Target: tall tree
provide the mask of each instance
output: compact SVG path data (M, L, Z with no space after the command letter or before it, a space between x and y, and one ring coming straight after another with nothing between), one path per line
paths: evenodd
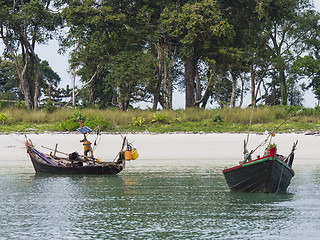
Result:
M17 76L15 66L13 62L9 60L2 60L0 56L0 99L3 100L19 100L19 97L21 97L21 92L19 86L19 80Z
M65 43L67 47L78 42L79 37L81 37L81 44L76 53L71 59L72 63L77 65L81 68L85 68L85 71L92 74L86 74L82 71L83 82L90 82L89 89L90 104L95 104L97 95L97 89L103 90L103 86L108 86L107 91L100 91L99 94L115 94L117 100L113 102L122 110L126 110L131 99L126 96L124 101L125 91L136 88L132 85L139 83L134 80L129 83L130 77L121 77L121 72L113 72L123 69L123 64L128 64L131 58L137 63L142 64L142 62L135 61L137 55L146 60L150 55L143 51L145 47L144 31L141 30L141 24L137 24L138 2L134 1L120 1L110 0L108 1L66 1L68 5L63 11L63 15L66 20L69 27L68 39ZM137 70L143 71L140 73L127 69L125 75L132 74L131 79L136 79L136 76L144 75L143 68L137 66ZM103 97L103 99L116 99L113 96L109 97ZM101 69L100 74L95 74L97 69ZM154 61L147 59L151 63ZM112 75L115 79L110 78ZM91 76L95 76L92 80ZM144 57L141 56L145 53Z
M310 55L306 55L308 56L301 57L299 58L295 61L291 70L293 74L295 74L296 79L297 78L301 78L308 77L310 80L307 86L307 88L311 88L317 99L319 105L320 99L320 60L319 56L316 58Z
M295 59L303 53L308 51L310 40L319 35L319 13L315 12L312 8L311 2L308 0L292 0L272 1L267 0L263 1L261 0L257 6L257 10L260 15L261 21L265 22L264 34L262 34L266 40L265 51L267 51L270 56L268 65L271 67L269 69L277 72L280 87L281 103L285 105L287 104L288 89L287 88L287 76L290 72L290 66ZM264 59L267 60L267 55Z
M232 28L225 19L216 1L204 0L203 1L191 2L186 3L176 9L165 8L162 15L162 23L166 30L169 37L177 43L179 47L179 56L183 59L185 71L186 107L195 107L195 79L197 70L198 60L204 55L204 51L208 50L209 46L213 43L217 45L222 39L226 39L232 35Z
M36 111L38 107L38 101L40 94L40 85L42 80L42 76L40 64L40 60L36 52L36 43L43 43L52 38L58 27L61 24L60 15L57 11L51 10L55 7L51 4L55 2L48 0L36 0L34 1L1 1L0 4L1 9L0 14L0 36L4 43L8 52L14 61L21 86L22 91L25 99L25 104L29 107L33 107ZM23 65L19 61L19 55L21 54L23 61Z

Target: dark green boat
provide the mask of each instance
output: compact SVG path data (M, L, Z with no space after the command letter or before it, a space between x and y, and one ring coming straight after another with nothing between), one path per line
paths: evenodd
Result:
M237 166L225 169L222 171L229 186L231 190L246 192L253 192L270 193L285 192L287 189L294 174L292 167L293 158L294 158L293 152L290 157L282 160L281 156L276 154L276 148L270 148L270 154L258 159L252 160L245 163L241 163Z

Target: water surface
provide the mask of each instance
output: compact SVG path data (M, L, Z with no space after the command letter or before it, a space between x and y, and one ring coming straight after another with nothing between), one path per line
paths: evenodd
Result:
M36 174L23 149L18 146L10 147L1 147L2 153L23 151L23 157L5 158L3 153L0 162L0 239L117 239L319 239L320 231L320 161L315 157L302 159L303 153L294 163L295 174L287 193L275 194L239 193L230 191L221 172L226 165L238 162L233 160L218 159L211 155L206 159L192 156L188 159L157 158L153 159L142 158L128 164L126 169L117 176L64 176L45 174Z
M230 192L221 173L222 166L203 166L177 167L167 166L154 168L150 167L146 170L142 168L133 168L127 169L118 176L62 176L43 174L35 174L32 168L26 168L22 171L11 169L8 174L1 167L0 178L0 217L1 239L206 239L218 238L223 239L298 239L317 239L320 233L320 205L319 196L320 170L319 166L312 169L302 167L298 168L287 193L273 195ZM171 163L179 165L178 162Z

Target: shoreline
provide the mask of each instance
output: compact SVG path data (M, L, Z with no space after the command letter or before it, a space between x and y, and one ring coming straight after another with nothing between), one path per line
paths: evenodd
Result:
M130 167L146 165L161 165L166 162L170 161L174 162L179 160L179 164L191 165L204 164L237 164L243 157L243 144L245 139L247 139L247 133L221 133L199 134L181 133L177 134L131 133L125 135L130 143L137 148L140 158L129 163ZM292 145L295 141L299 140L296 153L296 157L298 164L310 164L314 161L318 161L320 154L320 139L319 135L307 135L304 133L281 133L272 138L273 142L278 145L279 153L286 155L291 151ZM80 141L83 137L81 133L54 133L50 132L45 134L33 133L28 133L27 136L35 145L39 150L45 153L50 151L43 149L42 145L53 149L56 143L58 143L58 150L62 152L69 153L76 151L80 153L83 152L83 147ZM0 156L0 164L12 164L20 159L29 165L31 164L25 151L24 141L25 135L20 133L16 134L12 133L10 134L0 135L0 150L2 153ZM122 146L122 137L118 134L103 134L97 140L98 145L95 151L95 156L105 160L113 160ZM248 151L254 149L265 139L266 135L261 134L251 133L249 136ZM93 143L96 139L96 134L88 135L88 140ZM254 155L254 157L264 151L261 147Z
M139 134L146 135L178 135L182 134L191 135L198 135L219 134L248 134L248 132L237 132L233 131L229 132L202 132L204 131L196 132L191 131L165 132L148 132L150 131L138 132L133 131L131 132L109 132L101 131L100 133L104 135L120 135L120 134L124 135L128 134L135 135ZM81 134L77 131L66 132L56 131L31 131L29 132L0 132L0 136L3 135L8 135L12 134L21 135L34 134L38 135L45 134L55 134L59 135L76 134ZM295 134L314 135L319 135L320 137L320 130L314 131L310 131L305 131L283 132L277 132L274 134ZM261 135L265 135L265 133L264 132L260 132L250 131L250 134ZM94 134L93 130L91 134Z

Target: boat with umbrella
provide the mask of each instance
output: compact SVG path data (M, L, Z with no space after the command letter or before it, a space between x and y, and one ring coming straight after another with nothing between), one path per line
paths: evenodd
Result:
M83 140L79 141L83 144L84 150L84 154L82 155L75 151L69 153L65 153L57 150L58 145L57 143L54 149L43 146L42 147L52 152L48 153L44 153L38 150L32 142L31 139L26 138L25 143L27 150L27 152L30 158L34 168L37 173L71 174L88 174L111 175L117 174L125 169L126 161L137 159L139 155L136 149L128 141L126 137L121 135L123 139L122 146L115 159L110 161L105 161L95 157L91 146L91 142L87 139L87 134L93 131L88 127L82 127L80 120L80 128L76 130L84 135ZM97 137L101 134L98 128L97 133ZM62 155L64 156L57 156L57 154ZM96 140L93 144L96 145Z

